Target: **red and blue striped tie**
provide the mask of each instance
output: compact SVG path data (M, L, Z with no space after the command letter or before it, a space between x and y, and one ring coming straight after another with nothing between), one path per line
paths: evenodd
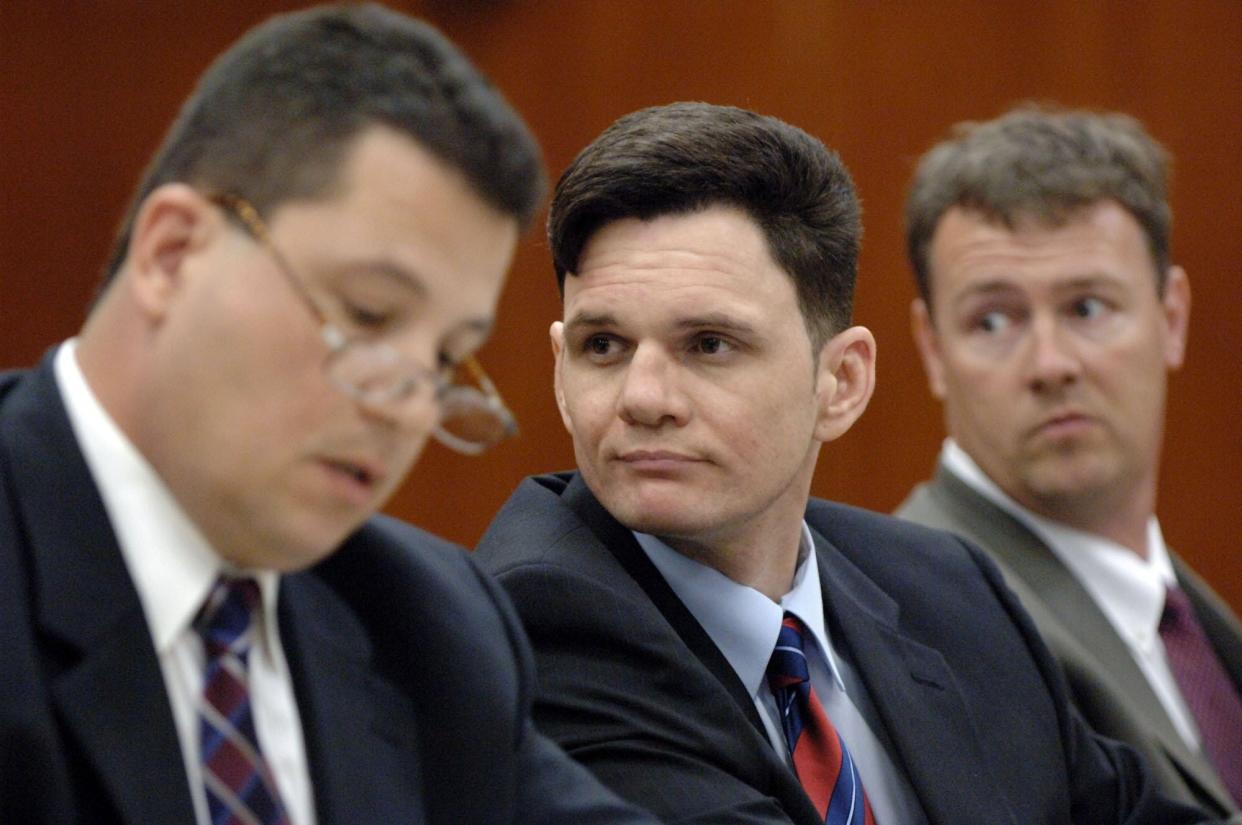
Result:
M279 797L273 775L260 750L254 726L248 689L248 658L254 632L253 613L259 603L258 585L253 579L222 577L217 582L194 623L195 630L202 636L206 655L205 681L200 711L200 748L202 771L212 825L288 825L288 819Z
M785 736L799 780L827 825L874 825L874 817L857 768L845 744L828 718L809 681L809 671L803 644L804 627L798 618L787 612L784 616L777 643L767 670L768 684L776 700Z

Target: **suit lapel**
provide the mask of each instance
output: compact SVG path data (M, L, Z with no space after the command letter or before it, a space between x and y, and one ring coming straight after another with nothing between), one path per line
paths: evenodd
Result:
M391 684L381 680L373 670L371 641L355 615L344 606L335 593L310 572L282 576L279 608L281 636L290 668L301 721L319 825L385 825L392 822L423 823L422 773L419 759L415 718L409 705Z
M826 616L834 634L853 655L849 657L860 674L895 748L895 761L903 767L931 822L1013 822L1012 813L988 793L990 769L983 757L972 719L941 654L903 635L898 629L899 609L895 602L814 530Z
M1126 646L1095 601L1072 573L1036 535L1007 513L981 496L942 467L936 478L936 494L940 503L952 508L954 519L962 524L968 536L987 546L1009 582L1028 604L1033 599L1047 608L1041 623L1055 621L1064 628L1066 637L1074 638L1089 651L1112 680L1123 686L1144 718L1167 722L1167 715ZM1153 723L1156 731L1163 739L1178 738L1171 724Z
M770 792L776 797L792 821L806 824L823 822L796 776L769 744L767 733L752 698L726 658L690 611L681 601L638 544L631 531L616 521L591 493L579 475L574 474L562 495L562 500L588 527L607 552L611 553L646 594L697 659L724 689L751 725L754 757L762 763L771 781ZM728 731L726 735L737 736L741 731Z
M725 688L751 723L766 741L767 734L749 693L726 658L692 614L680 600L638 544L631 531L616 521L591 493L579 475L575 475L562 496L563 501L587 524L591 531L639 585L694 654Z
M1084 651L1075 661L1100 671L1100 680L1112 684L1133 707L1133 719L1142 721L1150 734L1186 777L1228 806L1228 795L1204 758L1187 747L1130 651L1086 589L1039 537L1005 511L993 504L942 466L929 490L936 502L950 514L954 529L986 547L1053 649L1074 646ZM1183 576L1184 566L1175 560L1179 578ZM1069 655L1067 650L1055 650L1059 656Z
M13 496L30 545L35 569L35 612L44 632L63 646L53 658L52 698L66 729L124 821L138 825L193 821L193 811L178 739L160 669L137 593L130 579L100 497L77 444L54 381L50 354L37 370L5 400L3 440L13 480Z

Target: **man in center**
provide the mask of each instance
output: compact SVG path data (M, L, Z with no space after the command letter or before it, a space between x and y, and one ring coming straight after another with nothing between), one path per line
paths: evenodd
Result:
M1059 673L1025 615L982 553L949 535L808 496L820 446L844 434L865 409L874 387L875 344L870 331L849 321L861 228L853 184L837 156L804 132L775 119L728 107L688 102L639 111L620 119L579 155L558 183L549 219L550 242L565 313L551 328L557 403L574 443L578 471L525 480L485 535L476 555L511 592L532 639L540 669L539 726L618 792L676 823L1155 823L1199 821L1200 815L1154 797L1146 772L1130 750L1094 737L1069 708Z

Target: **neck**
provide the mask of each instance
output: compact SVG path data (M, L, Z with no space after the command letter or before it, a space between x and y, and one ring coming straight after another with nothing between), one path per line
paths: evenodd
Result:
M1100 536L1128 549L1144 559L1148 557L1148 523L1154 510L1154 489L1149 495L1131 494L1112 497L1090 497L1085 500L1081 497L1060 501L1045 501L1026 503L1029 508L1040 515L1078 530Z

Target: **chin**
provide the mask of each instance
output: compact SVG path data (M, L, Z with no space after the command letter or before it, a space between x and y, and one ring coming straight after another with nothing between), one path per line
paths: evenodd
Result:
M357 529L359 525L352 525L346 530L339 523L331 525L321 524L315 529L304 529L295 534L288 534L279 546L280 550L267 566L280 572L296 572L312 567L337 551L353 532Z
M650 504L636 506L631 503L614 503L604 501L604 505L619 523L631 530L654 535L683 538L691 538L704 530L702 525L689 521L686 516L689 509L685 502L671 502L664 506L654 506Z

